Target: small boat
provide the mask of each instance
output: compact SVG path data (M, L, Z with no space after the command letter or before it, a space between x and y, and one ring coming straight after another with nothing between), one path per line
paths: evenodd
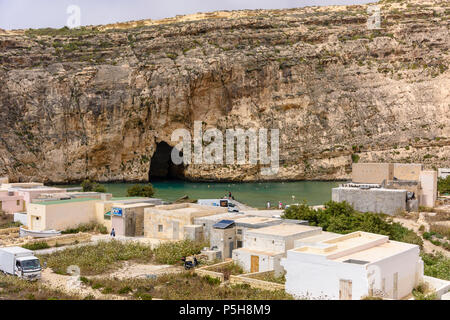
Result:
M19 235L20 237L24 237L29 236L37 238L44 238L57 236L61 235L61 232L59 231L54 230L36 231L25 229L21 227L20 226Z

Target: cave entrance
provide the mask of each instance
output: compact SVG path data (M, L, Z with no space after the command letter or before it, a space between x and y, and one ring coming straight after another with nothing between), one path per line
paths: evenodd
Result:
M174 147L172 147L164 141L157 144L156 150L151 159L150 167L149 172L149 181L156 180L179 179L184 179L184 173L185 167L183 164L177 165L174 164L171 159L171 154Z

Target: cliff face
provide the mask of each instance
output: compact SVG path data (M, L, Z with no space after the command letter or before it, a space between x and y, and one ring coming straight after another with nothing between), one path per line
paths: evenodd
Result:
M89 178L101 181L126 180L147 180L154 152L161 141L173 146L170 138L173 130L179 128L192 129L195 120L203 121L206 128L280 128L280 170L276 180L340 179L349 177L352 161L424 162L428 167L450 166L450 107L449 34L450 2L430 1L381 2L382 30L367 30L366 6L313 7L298 9L221 12L156 21L144 21L75 30L0 31L0 173L19 181L34 180L64 182ZM259 166L206 166L190 165L183 173L187 179L249 181L276 177L260 176Z

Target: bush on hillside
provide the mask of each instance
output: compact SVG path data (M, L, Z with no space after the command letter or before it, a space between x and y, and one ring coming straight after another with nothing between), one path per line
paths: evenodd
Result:
M104 193L106 192L106 188L102 185L97 183L98 182L92 182L91 180L87 179L81 183L81 185L83 192L99 192Z
M147 197L151 198L154 194L153 186L151 184L147 184L145 185L135 185L129 188L128 187L127 193L129 197Z
M339 202L330 201L325 204L325 209L321 210L314 210L305 203L298 206L292 206L285 210L283 218L288 219L292 219L307 220L311 226L320 226L323 230L336 233L345 234L357 231L361 231L379 234L386 235L392 240L406 242L422 246L423 242L421 238L411 230L407 229L398 223L394 223L390 217L386 215L373 213L362 213L355 210L351 205L346 202Z
M447 176L445 179L441 178L438 179L438 191L442 194L446 193L450 193L450 176Z

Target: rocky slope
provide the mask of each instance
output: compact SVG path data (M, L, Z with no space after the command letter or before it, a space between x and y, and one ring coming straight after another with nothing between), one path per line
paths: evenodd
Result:
M101 181L128 180L147 180L152 157L159 142L166 142L173 146L170 137L175 128L192 129L194 120L204 121L204 127L231 128L280 128L280 169L278 176L260 176L259 166L215 165L208 166L190 165L184 172L186 179L243 181L265 179L293 180L310 179L343 179L349 177L352 161L378 161L423 162L429 167L450 166L450 108L449 33L450 3L446 1L391 1L381 2L382 30L367 30L367 6L310 7L298 9L221 12L194 15L158 21L141 21L75 30L59 29L0 31L0 174L8 175L15 181L39 180L55 182L77 181L87 177Z

